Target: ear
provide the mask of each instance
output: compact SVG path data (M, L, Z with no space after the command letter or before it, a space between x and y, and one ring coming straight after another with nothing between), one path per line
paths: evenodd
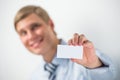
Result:
M49 24L53 31L54 29L54 24L52 20L50 19L48 23L49 23Z

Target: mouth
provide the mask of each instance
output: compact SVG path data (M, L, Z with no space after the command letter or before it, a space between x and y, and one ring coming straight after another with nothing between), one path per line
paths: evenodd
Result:
M31 42L30 43L30 47L35 48L33 49L40 47L41 43L43 42L43 38L40 38L35 40Z

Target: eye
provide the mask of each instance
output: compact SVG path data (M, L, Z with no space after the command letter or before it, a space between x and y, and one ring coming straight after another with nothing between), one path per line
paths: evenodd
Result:
M34 30L40 27L42 25L38 23L35 23L31 25L31 30Z
M20 34L20 36L24 36L28 33L26 31L22 31L18 34Z

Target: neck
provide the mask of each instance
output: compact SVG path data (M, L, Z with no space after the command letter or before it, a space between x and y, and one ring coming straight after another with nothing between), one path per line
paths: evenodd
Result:
M56 54L57 50L57 45L60 44L61 40L57 39L56 42L55 46L52 48L51 49L49 53L49 55L47 52L46 56L43 57L45 61L49 63L52 62L52 61Z

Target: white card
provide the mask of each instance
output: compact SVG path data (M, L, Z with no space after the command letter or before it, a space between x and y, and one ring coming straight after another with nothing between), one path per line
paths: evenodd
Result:
M83 53L83 47L81 46L76 46L62 45L58 45L57 48L57 58L71 58L82 59Z

